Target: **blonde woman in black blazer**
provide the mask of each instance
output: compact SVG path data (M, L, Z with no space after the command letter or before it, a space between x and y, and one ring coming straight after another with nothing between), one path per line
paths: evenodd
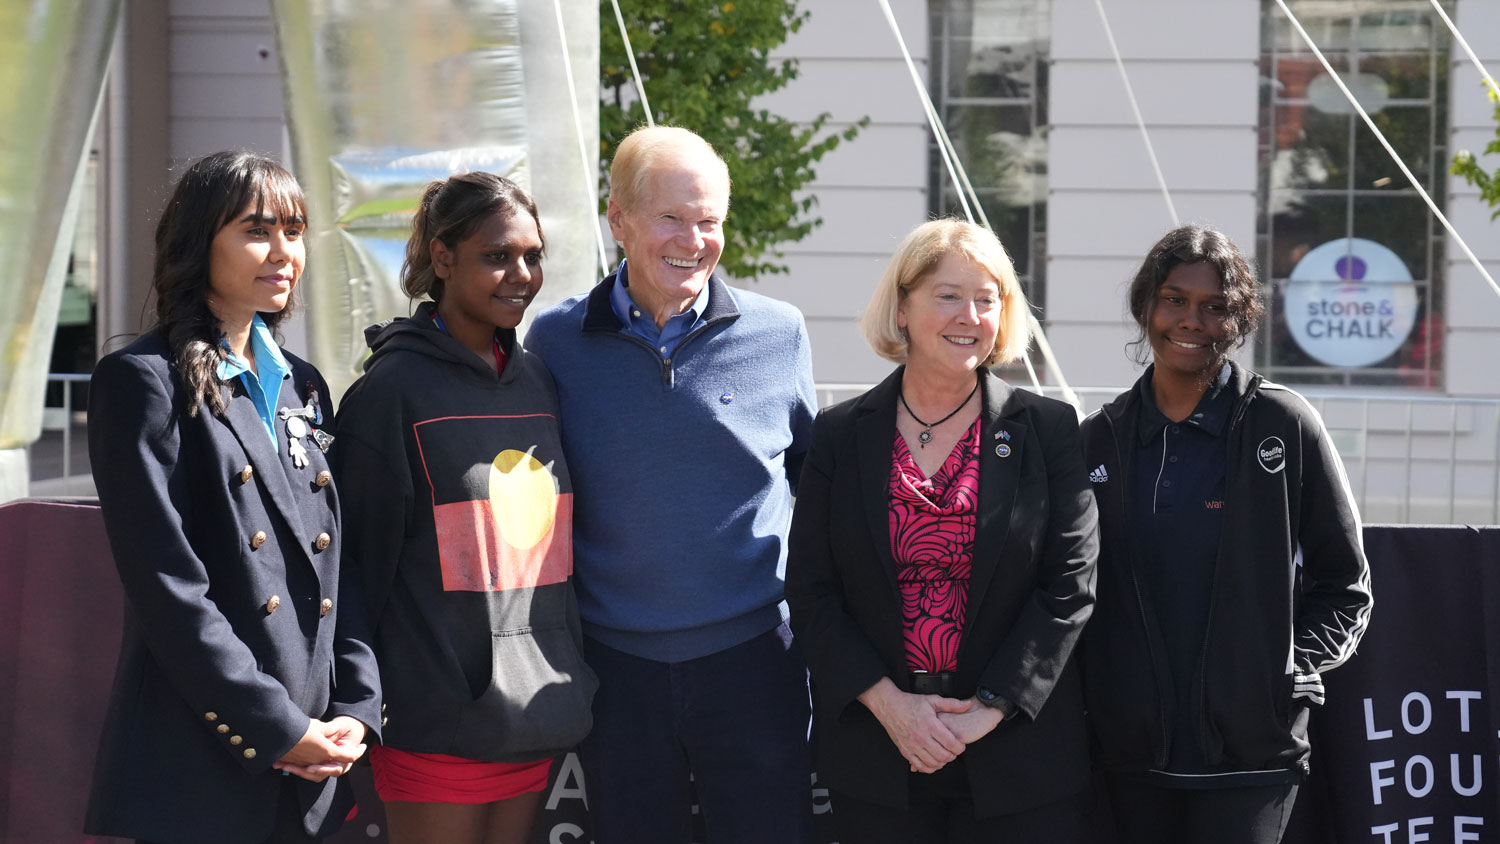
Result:
M305 201L293 176L261 155L223 152L208 156L187 168L157 226L154 280L157 325L129 346L100 360L92 379L89 415L90 455L106 528L127 601L123 644L97 761L85 829L90 833L158 842L306 842L334 832L352 808L352 793L339 777L380 728L379 681L359 598L341 571L339 502L322 452L333 416L326 385L313 367L277 347L271 331L286 315L304 263Z
M815 702L814 734L819 781L830 789L834 818L845 844L872 842L1071 841L1082 835L1077 795L1088 784L1089 764L1079 679L1069 657L1092 607L1097 515L1080 453L1076 413L1065 404L1012 388L985 367L1018 359L1029 340L1025 299L1003 248L990 232L967 223L944 219L918 226L898 248L864 317L864 331L878 353L903 365L872 391L820 413L804 468L791 531L786 587L793 628L808 658Z

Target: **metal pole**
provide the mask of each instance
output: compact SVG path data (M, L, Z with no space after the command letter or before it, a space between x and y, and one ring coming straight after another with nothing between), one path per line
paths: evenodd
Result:
M1494 405L1493 408L1496 412L1495 427L1496 431L1495 444L1495 460L1491 474L1493 480L1492 495L1492 509L1491 524L1500 524L1500 405Z
M1449 442L1450 480L1449 508L1448 519L1449 523L1453 523L1455 519L1456 502L1456 478L1457 474L1456 451L1456 440L1457 402L1452 402L1450 406Z
M1407 400L1406 405L1405 446L1405 486L1406 492L1401 513L1401 521L1409 524L1411 516L1412 488L1412 468L1413 456L1412 452L1413 438L1412 431L1414 404L1411 400Z
M63 451L62 464L64 492L70 495L72 491L71 472L71 433L72 411L72 381L64 379L61 383L63 394L64 423L63 428Z
M1367 396L1362 403L1361 461L1360 510L1367 513L1368 507L1367 489L1368 487L1370 442L1369 437L1369 410L1370 400Z

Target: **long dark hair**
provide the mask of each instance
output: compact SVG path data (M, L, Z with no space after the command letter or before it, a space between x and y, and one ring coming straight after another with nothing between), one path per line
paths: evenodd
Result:
M1128 295L1130 313L1139 327L1139 334L1131 344L1137 363L1145 364L1151 355L1147 335L1158 292L1172 270L1181 265L1205 262L1215 267L1226 300L1229 317L1225 339L1216 345L1215 352L1222 356L1235 346L1243 344L1259 324L1264 312L1264 305L1254 271L1237 246L1224 234L1216 229L1195 225L1183 225L1167 233L1151 248L1131 283Z
M425 189L413 221L413 231L407 245L401 276L401 285L404 292L413 299L427 297L438 303L443 296L444 282L433 271L430 244L435 238L452 250L456 250L459 243L473 234L491 214L509 215L524 210L535 222L545 252L545 241L536 205L526 191L509 179L487 172L475 171L432 182Z
M155 329L164 333L174 365L187 389L187 413L195 417L201 404L206 404L214 415L222 415L226 407L217 376L217 366L227 357L221 324L209 307L211 245L217 234L253 202L259 215L269 207L283 224L306 224L307 212L304 194L294 176L266 156L244 151L221 151L193 162L178 180L155 231L155 260L152 286L155 299ZM294 309L291 297L282 311L260 315L273 331Z

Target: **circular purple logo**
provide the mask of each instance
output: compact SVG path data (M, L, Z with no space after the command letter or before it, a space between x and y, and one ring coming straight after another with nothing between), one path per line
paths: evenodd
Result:
M1363 259L1357 256L1347 254L1337 259L1333 267L1339 279L1346 281L1350 280L1359 281L1363 280L1367 272L1367 264Z

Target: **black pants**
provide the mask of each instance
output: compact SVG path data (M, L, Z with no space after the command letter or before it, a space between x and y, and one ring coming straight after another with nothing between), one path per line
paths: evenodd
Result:
M1279 844L1296 799L1298 785L1286 785L1217 789L1172 789L1128 777L1109 777L1107 783L1118 844L1157 844L1166 840L1179 844Z
M830 793L833 817L841 844L982 844L1077 844L1083 840L1082 806L1077 796L1015 814L977 819L963 756L933 774L910 774L909 808L904 810L863 801L831 788Z
M589 816L597 844L686 844L694 840L690 781L696 793L708 844L803 844L812 838L811 757L807 742L810 706L805 663L785 623L777 628L721 652L678 663L664 663L631 656L585 637L585 657L601 681L593 702L594 726L579 750L588 788Z

